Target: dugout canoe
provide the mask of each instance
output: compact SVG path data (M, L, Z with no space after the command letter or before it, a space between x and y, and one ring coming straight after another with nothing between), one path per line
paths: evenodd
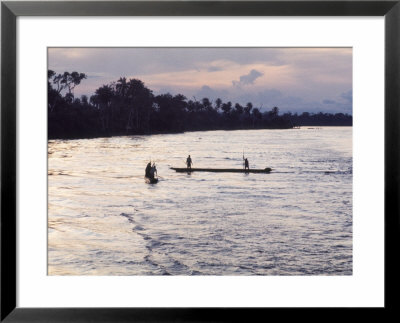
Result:
M234 169L228 168L224 169L220 168L190 168L192 169L184 168L178 168L172 167L170 168L174 170L177 172L220 172L241 173L270 173L272 169L267 167L268 168L262 169Z

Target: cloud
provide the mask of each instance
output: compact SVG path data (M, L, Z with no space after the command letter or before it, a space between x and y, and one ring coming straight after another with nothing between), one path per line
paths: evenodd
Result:
M224 70L221 68L223 67L214 66L212 66L207 69L209 73L210 72L215 72Z
M232 83L234 86L247 85L254 84L254 81L258 78L264 75L264 74L254 69L253 69L248 73L250 74L240 76L239 81L232 81Z
M106 78L114 77L111 75L109 75L105 73L90 72L86 72L88 73L86 74L88 79Z
M218 89L205 85L192 94L199 100L205 96L215 103L216 98L221 98L225 102L230 101L233 103L239 103L243 105L247 104L247 102L252 102L254 107L261 108L261 111L269 111L275 106L279 107L280 111L283 113L287 112L298 113L306 112L317 113L321 112L334 113L342 112L352 114L352 106L351 102L345 102L341 99L342 95L340 91L337 95L333 95L333 99L316 100L312 99L307 99L289 92L279 90L272 88L259 91L244 91L233 86L227 89Z
M343 98L346 102L351 103L352 103L353 98L352 91L353 90L350 90L341 94L341 98Z
M251 102L256 106L269 110L274 106L278 106L282 112L289 110L293 112L300 110L341 111L352 112L352 48L211 48L207 47L189 48L144 48L50 48L48 58L49 68L59 73L75 70L89 75L75 90L76 97L82 94L92 95L97 88L123 77L140 79L156 94L168 92L177 94L181 93L191 99L207 97L211 100L219 97L225 102L229 101L244 104Z
M203 85L200 90L196 91L193 96L197 98L197 99L201 99L206 97L213 101L217 99L218 98L222 99L223 101L227 101L231 100L231 94L228 90L224 89L216 89L209 87L211 86Z
M336 102L336 101L328 99L326 99L322 101L324 105L325 104L335 104Z

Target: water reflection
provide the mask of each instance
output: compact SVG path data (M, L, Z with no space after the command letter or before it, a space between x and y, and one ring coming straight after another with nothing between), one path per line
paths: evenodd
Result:
M183 134L104 138L85 140L49 141L49 197L48 212L49 274L64 275L350 275L352 269L352 128L324 128L318 129L192 132ZM196 167L243 168L242 153L249 158L251 168L273 167L274 171L270 174L214 173L176 173L169 167L185 167L186 156L190 154ZM160 180L156 185L144 184L144 168L150 159L156 163Z

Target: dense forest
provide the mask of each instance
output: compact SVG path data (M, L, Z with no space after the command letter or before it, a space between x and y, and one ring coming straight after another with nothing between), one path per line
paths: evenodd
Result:
M250 102L243 106L238 103L227 102L217 99L213 102L207 98L203 98L199 101L195 99L191 100L180 94L176 95L166 94L155 95L143 82L137 79L127 79L123 77L116 81L98 88L90 98L84 95L79 98L74 97L74 88L87 78L86 74L77 72L58 74L49 69L48 74L48 139L66 139L100 137L120 135L131 135L180 132L189 131L215 130L256 129L287 129L300 126L352 126L352 115L340 113L332 114L321 112L317 114L305 112L301 114L284 113L280 115L278 107L274 107L270 111L264 112Z

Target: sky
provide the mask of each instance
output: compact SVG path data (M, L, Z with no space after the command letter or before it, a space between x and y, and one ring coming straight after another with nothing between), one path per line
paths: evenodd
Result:
M205 97L213 101L220 97L224 103L228 101L245 105L248 101L263 111L278 107L281 112L299 113L304 112L352 113L352 48L252 48L246 47L228 48L224 47L204 48L187 48L48 48L48 68L58 73L78 71L86 74L87 78L73 90L76 98L82 95L92 96L97 88L115 81L122 77L140 79L156 95L165 93L182 94L192 100L200 100Z

